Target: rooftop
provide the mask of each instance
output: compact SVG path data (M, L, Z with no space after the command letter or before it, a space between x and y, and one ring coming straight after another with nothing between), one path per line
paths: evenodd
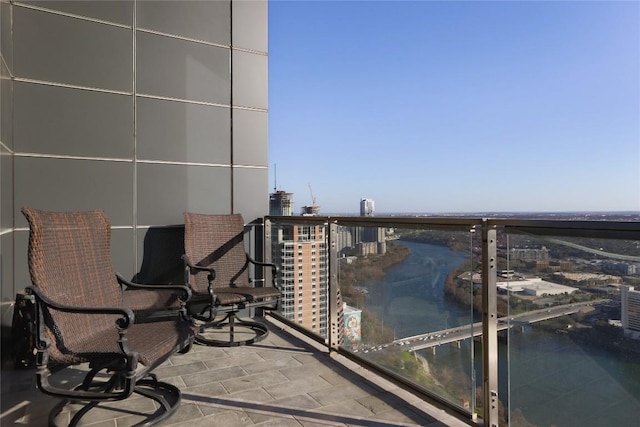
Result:
M467 426L464 422L431 405L340 355L328 353L325 348L271 318L269 322L270 333L265 340L247 347L218 348L195 345L189 353L175 356L155 370L160 380L179 386L182 392L182 406L160 426L315 426L320 425L343 426ZM2 412L0 419L2 425L45 426L49 411L60 400L45 395L36 389L34 371L30 369L2 371ZM85 426L115 427L130 426L144 420L138 411L154 411L149 400L135 395L126 400L99 406L90 411L83 419ZM68 379L76 377L72 368L60 372ZM69 421L69 411L61 413L60 425Z

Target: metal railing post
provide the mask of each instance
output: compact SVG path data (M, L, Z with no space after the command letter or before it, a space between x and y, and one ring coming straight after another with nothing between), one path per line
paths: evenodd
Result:
M328 345L330 350L338 350L340 339L340 329L338 311L338 293L339 289L338 274L338 255L337 246L338 226L337 222L329 220L328 224L329 230L328 240L329 238L328 265L328 272L329 282L328 291L329 317L330 325L328 337L329 340Z
M265 219L263 225L263 256L264 262L269 263L273 263L272 233L272 221L269 219ZM264 274L265 285L272 283L272 271L270 268L266 268Z
M497 330L497 258L496 227L483 220L482 233L482 322L483 332L482 336L483 374L483 415L485 427L498 427L499 422L498 399L498 353Z

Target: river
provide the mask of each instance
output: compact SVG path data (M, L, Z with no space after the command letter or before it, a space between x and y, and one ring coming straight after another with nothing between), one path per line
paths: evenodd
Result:
M499 390L501 399L511 412L518 408L529 422L539 427L640 427L640 361L625 361L602 349L574 341L570 335L545 331L538 328L527 327L523 332L512 332L507 340L499 340ZM480 318L470 310L444 297L444 281L449 273L468 259L469 253L453 251L445 247L413 242L397 241L409 248L411 253L403 262L390 268L383 279L369 284L366 300L367 307L376 312L385 325L393 329L397 338L464 325ZM465 372L468 377L473 364L477 373L476 385L481 385L481 349L478 343L474 344L475 360L472 365L470 343L468 339L460 349L448 346L438 347L436 352L427 351L422 354L431 366Z

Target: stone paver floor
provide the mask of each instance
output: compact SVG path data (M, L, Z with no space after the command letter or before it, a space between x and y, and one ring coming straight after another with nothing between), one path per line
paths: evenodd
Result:
M381 427L404 426L466 426L469 425L436 408L341 356L329 354L322 348L290 330L283 330L276 324L270 324L271 334L264 340L248 347L217 348L195 345L189 353L175 356L154 371L160 380L176 385L182 390L182 401L178 411L159 425L176 427L221 426L364 426ZM2 387L0 425L5 426L46 426L49 410L60 400L44 395L35 388L33 370L3 370L0 380ZM153 413L155 404L148 399L134 395L124 401L102 404L90 411L83 419L82 425L97 427L120 427L134 425L145 420L141 412ZM59 425L66 425L75 407L69 404L56 420ZM77 370L65 369L63 380L79 376Z

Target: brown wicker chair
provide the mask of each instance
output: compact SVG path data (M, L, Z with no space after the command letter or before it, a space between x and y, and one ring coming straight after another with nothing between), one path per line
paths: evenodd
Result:
M244 222L241 214L217 215L201 214L186 212L184 216L185 220L185 280L191 287L192 297L188 304L189 313L201 322L200 332L195 338L196 342L207 345L220 346L235 346L251 344L264 339L268 333L266 325L261 322L240 319L236 316L240 310L257 307L278 310L282 294L276 285L277 267L273 264L262 263L254 260L246 253L244 246ZM271 268L272 286L255 287L256 282L249 278L250 263L261 268ZM236 324L250 329L254 332L248 339L236 340L235 331ZM210 335L224 335L220 338L205 336L206 332Z
M123 306L122 290L111 265L110 242L110 222L102 211L80 212L51 212L22 208L30 226L29 243L29 269L33 286L27 287L26 291L36 297L37 386L44 393L64 399L49 414L49 425L55 425L56 417L69 402L86 402L85 406L76 412L69 425L75 426L87 412L101 402L126 399L134 392L155 400L160 408L148 416L145 425L152 425L168 417L180 404L180 391L175 386L158 381L151 371L178 351L185 352L190 348L196 329L183 310L169 320L136 324L134 310ZM50 377L67 366L82 364L88 365L88 372L80 384L64 387ZM183 301L188 295L188 289L182 287ZM152 298L159 303L164 291Z

